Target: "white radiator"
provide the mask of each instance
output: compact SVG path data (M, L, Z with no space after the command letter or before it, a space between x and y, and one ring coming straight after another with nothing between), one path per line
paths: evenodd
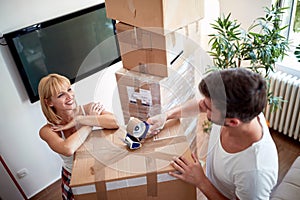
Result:
M300 79L291 75L278 71L274 73L270 73L271 80L270 83L270 89L273 93L274 96L279 96L283 97L283 99L287 101L282 104L282 109L278 109L272 112L268 104L265 110L265 115L270 124L270 128L278 131L279 132L294 138L296 140L300 141L300 83Z

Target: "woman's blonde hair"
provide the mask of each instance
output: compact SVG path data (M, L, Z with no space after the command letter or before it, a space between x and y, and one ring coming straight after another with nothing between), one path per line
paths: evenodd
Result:
M58 74L49 74L41 79L39 83L38 90L40 101L41 107L44 114L48 121L49 122L55 124L60 124L62 118L55 113L55 108L48 105L47 102L49 102L51 97L57 94L61 91L64 86L69 86L71 85L69 79L65 77Z

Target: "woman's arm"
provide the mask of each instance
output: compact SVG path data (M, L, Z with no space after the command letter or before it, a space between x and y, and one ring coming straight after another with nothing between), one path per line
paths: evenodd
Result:
M104 110L103 105L98 103L90 103L88 104L83 106L84 111L86 114L84 115L83 113L74 117L72 121L71 121L67 124L54 126L53 129L55 131L67 130L67 129L81 125L86 126L96 126L101 127L107 129L116 129L119 127L117 121L115 117L112 113L109 112Z
M39 134L41 138L42 139L47 143L52 150L58 153L66 156L70 156L74 154L74 153L83 143L91 132L92 131L92 127L88 126L83 126L71 135L65 139L61 138L59 135L59 133L55 132L51 126L52 125L45 125L45 126L41 128Z
M83 107L85 111L86 115L80 115L75 118L76 123L78 123L82 125L94 126L98 126L107 129L115 129L119 127L117 123L117 121L114 115L111 113L105 110L103 105L99 103L89 103Z
M105 111L103 111L101 115L85 115L87 116L80 115L75 117L75 121L77 125L78 124L90 126L98 126L107 129L116 129L119 127L117 123L117 121L115 117L112 113Z

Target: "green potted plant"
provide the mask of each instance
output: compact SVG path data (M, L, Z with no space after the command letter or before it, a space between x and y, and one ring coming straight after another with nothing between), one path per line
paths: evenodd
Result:
M271 6L271 8L265 8L265 16L257 18L247 30L243 30L237 20L232 20L230 13L226 16L219 17L211 26L217 32L209 35L210 39L209 42L211 49L208 53L212 57L214 66L210 66L207 72L214 70L229 68L244 67L248 68L255 72L263 74L266 79L270 82L268 76L270 72L274 70L275 62L278 60L283 58L289 48L288 45L288 40L281 33L281 31L288 27L286 26L281 27L281 17L287 7L281 8L276 4ZM281 103L285 101L280 97L275 97L269 89L268 96L268 102L271 107L271 110L275 110L281 107Z
M283 58L288 49L288 40L280 33L288 26L280 27L282 13L288 8L282 8L276 5L272 5L271 8L265 8L265 16L257 18L247 31L242 29L236 20L230 20L231 15L219 17L211 27L217 32L209 35L210 37L209 44L211 45L211 49L208 53L212 56L214 65L210 70L238 67L246 67L257 73L265 74L264 75L267 80L270 72L274 70L275 62L278 60ZM269 91L268 98L268 102L271 106L271 110L276 110L284 100L280 97L276 97Z

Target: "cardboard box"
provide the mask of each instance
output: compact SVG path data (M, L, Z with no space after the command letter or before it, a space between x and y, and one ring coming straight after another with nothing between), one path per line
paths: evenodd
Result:
M186 39L182 28L176 32L169 33L165 35L157 33L153 31L135 27L130 25L119 22L116 25L117 34L121 56L122 58L123 67L129 70L165 77L168 76L168 67L175 61L177 57L183 54L184 48L184 43Z
M146 28L151 27L160 28L160 33L166 34L200 19L204 17L204 0L150 0L152 1L144 0L106 0L105 2L107 14L108 17L129 24L133 26Z
M179 120L171 120L166 123L165 127L157 137L148 139L143 142L143 146L137 150L128 150L127 146L119 139L125 137L125 128L120 128L117 130L96 130L91 133L83 145L76 152L72 173L71 186L76 200L105 200L149 199L162 200L168 199L185 200L196 200L196 191L195 187L171 176L167 173L175 169L169 164L174 156L183 156L192 161L189 145L186 139L186 134L195 134L196 127L196 123L186 124L184 127Z
M135 117L141 120L146 120L150 117L166 111L194 97L196 89L194 77L194 70L193 66L190 66L189 62L181 58L169 69L169 77L162 77L136 72L122 68L115 73L122 110L125 124L127 124L130 117Z

